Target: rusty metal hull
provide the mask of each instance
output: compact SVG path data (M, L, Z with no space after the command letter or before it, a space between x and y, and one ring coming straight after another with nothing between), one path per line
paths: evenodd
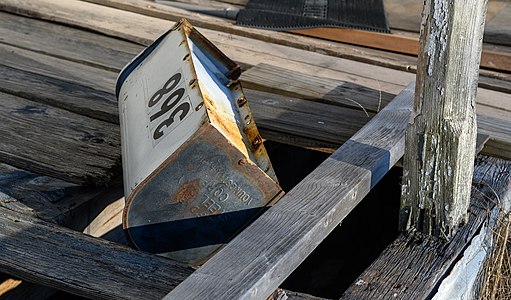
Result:
M117 92L120 110L123 157L123 166L127 199L123 222L130 241L139 249L193 264L199 264L210 256L282 194L240 84L236 81L240 73L239 68L185 21L181 21L170 31L158 39L121 72L118 81Z

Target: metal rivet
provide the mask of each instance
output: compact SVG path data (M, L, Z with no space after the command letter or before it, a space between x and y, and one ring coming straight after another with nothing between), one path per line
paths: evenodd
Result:
M262 140L260 136L256 136L252 143L252 145L255 149L256 148L262 144Z
M238 161L238 165L242 166L245 165L246 162L245 159L241 159Z
M201 102L200 105L199 103L195 109L197 111L198 111L203 107L204 103L205 102Z
M242 107L240 106L242 106L246 104L247 103L247 99L245 97L241 97L237 100L238 106Z
M186 54L184 58L183 57L183 61L186 61L190 56L190 54Z

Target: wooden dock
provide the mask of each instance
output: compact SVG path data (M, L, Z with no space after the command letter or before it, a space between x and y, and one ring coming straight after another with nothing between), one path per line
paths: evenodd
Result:
M365 34L351 35L348 29L335 33L342 40L334 41L304 35L313 35L331 39L325 32L275 32L237 26L233 22L142 0L2 0L0 4L0 222L0 299L46 299L58 290L93 299L261 299L287 297L291 299L317 299L298 291L280 289L285 280L350 213L401 158L404 152L404 134L412 109L416 63L413 46L418 37L415 19L417 5L405 5L403 0L385 0L394 34L367 33L377 44L367 44ZM328 154L328 158L198 270L184 264L129 248L122 233L121 218L124 201L122 187L119 115L115 93L115 81L120 70L136 55L181 18L186 18L224 53L242 67L241 82L259 130L265 140ZM498 199L510 196L511 141L511 2L490 0L477 98L478 150L469 221L448 245L414 233L401 233L342 295L342 299L387 299L389 295L398 299L417 299L430 297L483 224ZM245 1L207 1L207 5L241 7ZM409 41L410 48L394 49L403 40Z

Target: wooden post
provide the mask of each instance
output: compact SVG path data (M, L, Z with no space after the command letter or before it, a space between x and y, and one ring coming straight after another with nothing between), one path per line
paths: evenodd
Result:
M466 220L470 196L475 151L476 129L475 102L487 0L425 0L421 30L420 47L416 84L414 111L406 135L406 149L404 159L404 170L400 217L400 230L414 227L423 232L447 240L454 234L458 226Z

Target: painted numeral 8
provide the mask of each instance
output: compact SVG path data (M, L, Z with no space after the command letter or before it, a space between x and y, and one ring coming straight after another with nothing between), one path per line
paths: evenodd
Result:
M183 96L185 91L184 88L180 88L176 90L169 96L167 98L163 103L159 111L150 117L151 122L163 115L169 111L180 101ZM170 101L175 98L173 102L169 104Z
M181 75L182 74L178 73L173 76L165 83L163 87L154 94L149 101L148 106L152 107L158 103L162 98L164 96L168 93L172 91L174 89L181 79Z

